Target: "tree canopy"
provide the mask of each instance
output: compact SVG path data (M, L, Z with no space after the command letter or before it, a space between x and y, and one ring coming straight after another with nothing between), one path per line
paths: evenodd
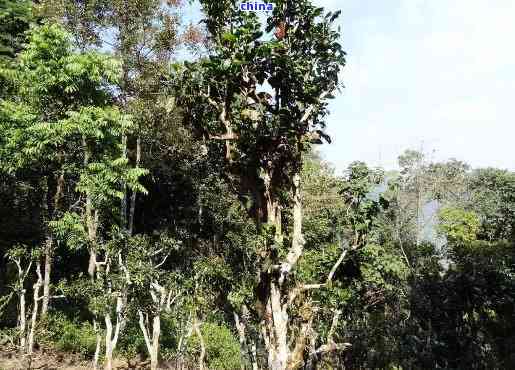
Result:
M330 100L343 89L341 72L346 63L341 31L335 24L341 12L329 12L307 0L276 0L274 10L263 15L239 11L235 0L200 0L203 22L194 26L181 17L191 4L179 0L3 1L0 5L0 254L0 369L50 366L53 354L96 368L126 368L271 369L509 369L514 367L515 243L515 172L494 168L475 169L456 159L436 163L419 151L407 150L399 156L398 171L375 168L355 158L341 174L319 156L317 146L332 143L326 129Z

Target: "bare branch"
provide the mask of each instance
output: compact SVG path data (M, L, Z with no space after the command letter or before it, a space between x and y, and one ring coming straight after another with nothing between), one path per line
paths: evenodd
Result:
M239 139L239 135L235 133L231 132L232 133L227 133L220 135L209 135L209 139L216 140L237 140Z
M342 312L341 310L335 310L335 314L334 314L332 322L331 327L328 333L327 339L328 343L329 341L333 341L333 336L337 326L338 326L338 324L339 318Z
M170 291L168 295L166 306L166 310L168 313L171 309L171 306L175 301L182 293L183 292L180 292L173 297L173 299L171 299L171 296L172 292Z
M333 342L328 344L322 345L315 351L314 351L312 355L313 357L332 352L344 350L351 346L351 344L347 342L343 343L335 343Z
M53 296L48 296L49 299L55 299L62 298L66 298L66 296L64 295L57 295ZM39 297L36 299L39 301L47 297L47 296L44 295Z
M300 121L300 123L303 123L309 119L314 110L316 106L315 104L312 104L305 112ZM321 94L318 99L318 101L320 101L324 99L330 92L330 91L332 88L321 93Z
M145 323L144 317L142 311L140 310L138 310L140 328L143 333L145 342L148 350L150 354L150 352L152 348L147 327Z
M163 259L160 263L155 266L156 269L162 266L166 261L170 254L169 252Z

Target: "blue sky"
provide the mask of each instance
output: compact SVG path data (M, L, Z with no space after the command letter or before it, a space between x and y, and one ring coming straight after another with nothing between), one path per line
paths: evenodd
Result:
M407 148L422 150L433 160L460 159L476 167L493 166L515 170L515 0L313 0L316 4L331 10L341 9L342 42L348 54L347 64L341 76L346 87L331 103L327 129L333 140L332 144L319 147L324 157L341 172L353 160L362 160L374 166L380 165L388 169L396 168L397 156ZM186 18L198 18L198 9L189 9Z
M328 130L334 142L321 148L324 157L341 170L352 160L361 160L390 169L396 167L396 158L406 148L422 149L435 160L443 160L453 157L467 162L474 167L493 166L515 170L515 0L395 0L383 1L361 0L316 0L316 3L330 9L342 9L343 45L348 54L347 65L342 75L346 88L331 104L331 115L328 121Z

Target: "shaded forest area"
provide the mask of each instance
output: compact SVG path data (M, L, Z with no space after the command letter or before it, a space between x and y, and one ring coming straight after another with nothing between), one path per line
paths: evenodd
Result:
M58 353L59 368L274 369L515 369L515 173L498 168L473 169L456 159L436 164L420 152L408 150L399 157L399 172L389 172L355 161L341 177L317 155L316 146L331 140L324 131L329 101L343 86L339 79L345 60L340 31L334 24L340 13L329 13L305 0L277 0L264 25L254 13L239 12L234 0L200 0L203 23L190 25L182 16L192 5L182 0L39 0L0 0L0 368L43 368L41 353ZM86 367L72 367L72 358Z

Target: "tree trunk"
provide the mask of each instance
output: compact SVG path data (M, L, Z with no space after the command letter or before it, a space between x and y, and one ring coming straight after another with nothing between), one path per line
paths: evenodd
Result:
M124 307L126 302L126 298L121 296L121 294L117 297L116 308L116 324L113 330L113 327L111 318L110 313L104 315L105 320L106 332L105 336L106 350L106 354L105 355L106 359L105 370L112 370L113 353L116 348L117 343L120 333L125 325L125 319L123 316L122 311Z
M95 275L97 256L96 244L98 223L98 211L93 209L92 201L91 197L88 192L86 195L86 204L85 213L87 230L89 242L89 252L90 254L88 266L88 273L91 279L94 279ZM91 150L87 142L85 137L83 135L82 139L82 143L84 154L84 160L83 164L84 168L87 168L91 155Z
M36 269L37 275L37 280L33 287L33 305L31 319L30 329L28 337L28 342L27 353L32 356L34 342L35 330L37 319L38 309L40 296L39 295L40 288L43 283L41 272L41 265L38 260Z
M41 310L41 316L45 316L47 313L49 304L50 296L50 284L52 263L53 255L52 257L53 252L52 247L53 249L53 240L50 234L48 233L45 246L44 253L44 269L43 292L43 296Z
M105 370L112 370L113 351L112 340L112 334L113 330L111 318L109 314L106 314L105 317L106 332L105 335L105 347L106 345L105 354Z
M200 324L195 318L193 325L193 329L195 332L199 339L201 350L199 357L198 364L200 370L206 370L205 363L204 365L204 360L206 352L205 344L200 328Z
M300 174L296 173L293 177L293 225L291 246L285 259L280 264L280 272L279 277L271 273L269 277L269 296L267 304L267 312L264 325L268 354L268 365L271 370L285 370L290 368L290 363L292 359L292 353L288 341L288 331L291 324L288 312L290 302L288 302L289 296L288 289L292 289L285 282L296 265L303 252L303 248L305 243L302 233L302 203L300 181ZM281 243L283 239L280 226L281 218L281 211L279 205L270 199L271 192L267 188L267 183L265 180L265 199L267 199L268 209L268 222L272 224L276 225L276 242ZM299 342L296 346L295 354L303 344ZM300 341L306 340L301 338ZM293 362L297 363L297 359ZM296 365L292 365L294 369Z
M136 198L137 194L134 190L131 195L130 209L129 216L129 224L128 228L129 232L129 235L132 235L134 226L135 207L136 205ZM136 146L136 168L139 168L141 159L141 140L139 136L138 135Z
M100 332L96 319L94 319L93 322L93 327L96 334L96 344L93 362L93 368L96 370L98 369L98 363L100 354L101 344L101 337Z
M139 324L142 331L148 352L150 356L151 362L151 370L157 370L158 366L159 345L160 331L160 316L158 312L153 318L152 329L152 339L149 334L150 331L148 325L148 315L146 323L143 313L140 311L138 311L139 317Z
M19 325L20 343L21 351L25 352L26 348L26 309L25 294L25 290L23 287L23 280L20 279L21 289L19 293L19 303L20 307L19 312Z
M88 193L86 196L86 210L87 228L88 238L90 243L90 247L89 249L90 255L88 267L88 273L92 279L94 278L96 269L97 257L97 250L96 243L97 239L98 217L98 211L92 209L92 204L91 197Z
M283 309L282 300L282 296L278 282L272 280L271 284L270 297L270 305L272 313L272 319L271 326L272 333L270 333L272 348L272 353L270 367L274 370L286 370L290 352L287 340L287 334L289 321L288 314L285 307Z
M45 244L43 254L44 252L44 268L45 266L44 275L45 275L43 284L44 296L41 311L42 315L45 315L48 309L50 286L51 264L52 242L50 234L48 227L48 223L51 219L48 205L49 191L49 178L45 176L43 184L43 194L41 202L42 215L43 223L43 227L45 231Z
M245 331L245 325L244 323L240 321L239 316L235 311L233 314L234 315L235 325L238 333L240 346L240 353L244 354L248 352L246 344ZM245 370L245 367L243 363L241 366L241 370ZM246 356L242 356L243 360Z
M128 227L127 220L127 186L125 182L123 182L122 186L123 196L121 200L121 210L120 208L121 216L121 226L122 230L127 230L127 225ZM122 156L123 158L127 158L127 153L128 149L127 145L127 135L124 134L122 137Z
M258 370L257 359L257 352L255 343L251 342L252 345L250 347L247 339L246 330L247 327L245 317L241 321L238 314L234 311L234 316L236 328L238 332L240 345L240 349L241 353L247 353L253 370ZM244 304L242 311L244 317L248 314L248 310ZM246 368L243 362L241 368L243 370ZM242 356L243 361L246 356Z
M158 353L159 349L160 327L160 317L161 316L157 315L153 318L153 331L152 346L152 350L150 354L151 358L151 370L157 370L158 366Z
M15 258L14 261L17 267L18 271L18 286L19 306L18 327L20 338L20 351L25 354L26 348L26 332L27 328L26 321L26 296L25 298L26 291L24 287L24 281L27 275L31 268L32 264L32 260L29 262L28 267L24 270L21 265L22 263L21 258Z

